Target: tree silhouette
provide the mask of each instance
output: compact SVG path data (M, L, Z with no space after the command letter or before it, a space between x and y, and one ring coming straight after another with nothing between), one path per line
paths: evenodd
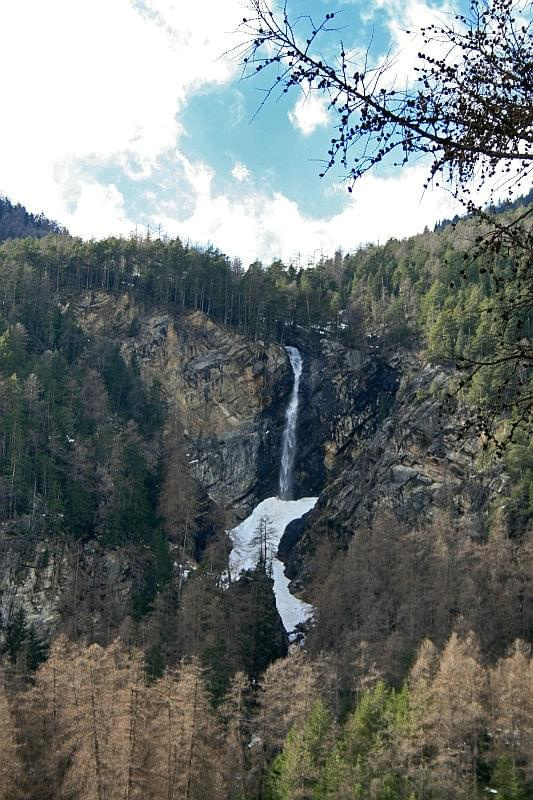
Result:
M504 0L470 0L468 13L418 29L424 51L419 53L413 83L398 88L391 73L396 61L391 54L376 67L369 54L348 48L341 40L337 59L322 56L327 35L340 35L339 13L329 12L319 21L305 15L290 20L286 3L278 14L266 0L248 0L251 16L243 19L241 27L247 39L238 53L242 60L244 79L266 70L276 75L268 85L262 105L278 92L284 94L296 86L305 92L325 95L333 121L333 135L320 177L339 164L343 169L349 193L360 177L380 164L399 167L422 157L429 167L425 186L444 184L479 225L478 237L464 256L465 264L458 279L468 280L469 267L474 265L492 281L494 303L485 310L495 322L498 338L497 353L489 358L461 360L467 382L482 369L499 372L499 383L485 407L473 414L470 422L501 450L519 425L532 425L533 411L531 316L533 307L533 237L530 223L533 206L508 219L498 219L474 201L476 191L483 189L492 197L504 191L509 197L524 189L533 169L533 67L530 11L527 3ZM503 435L496 435L496 421L503 412L512 416L512 423Z

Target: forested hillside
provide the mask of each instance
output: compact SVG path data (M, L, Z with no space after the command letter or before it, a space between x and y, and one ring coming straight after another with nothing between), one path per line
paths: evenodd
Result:
M0 246L0 535L3 571L1 602L3 685L0 703L0 796L8 799L216 798L424 800L494 796L523 800L531 788L531 594L533 453L527 425L517 425L499 460L485 431L468 424L472 408L493 412L491 431L505 434L522 413L519 400L532 388L526 364L508 375L503 364L489 365L471 375L454 367L457 360L493 357L502 345L499 310L505 307L506 280L516 267L512 250L493 256L489 272L467 256L481 230L474 220L462 220L439 230L334 257L303 270L282 263L242 265L213 250L201 250L173 240L131 238L88 242L62 235L8 240ZM304 426L314 424L315 452L296 466L302 491L317 485L311 465L321 463L319 504L285 548L297 587L316 610L305 639L290 648L273 599L271 566L258 550L257 566L240 577L228 575L229 526L266 492L234 479L239 458L263 480L277 469L284 410L290 390L289 369L281 343L299 346L308 365L303 375ZM531 338L533 320L524 314L520 334ZM500 299L494 294L494 268L505 286ZM393 448L411 464L384 459ZM505 211L504 221L524 213L520 206ZM492 406L503 385L507 405Z
M7 198L0 196L0 242L7 240L26 237L41 238L47 235L53 234L66 235L67 231L55 222L46 218L43 213L36 215L29 212L20 204L13 205Z

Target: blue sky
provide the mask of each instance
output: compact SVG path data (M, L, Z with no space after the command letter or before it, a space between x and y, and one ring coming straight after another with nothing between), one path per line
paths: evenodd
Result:
M238 24L249 11L245 0L47 0L7 0L0 5L0 50L9 75L3 86L3 123L0 133L0 192L36 211L42 211L84 238L126 234L149 226L196 243L212 244L246 265L258 257L265 262L277 257L306 264L320 253L331 254L338 246L347 251L364 243L413 233L456 211L447 192L421 194L425 168L420 164L398 173L384 171L365 177L350 196L338 168L321 180L318 176L331 134L331 119L322 100L296 92L270 101L254 119L266 82L256 79L241 81L238 61L226 54L239 41ZM289 14L307 13L317 18L335 9L343 40L350 46L365 47L372 38L372 55L376 59L390 47L399 52L395 71L397 80L408 79L419 43L403 32L449 11L448 5L434 0L332 0L289 0ZM336 48L338 36L323 46Z

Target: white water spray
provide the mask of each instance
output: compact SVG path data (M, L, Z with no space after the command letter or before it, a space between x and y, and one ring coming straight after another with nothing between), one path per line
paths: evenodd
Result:
M301 355L297 348L288 345L286 348L294 375L293 387L289 403L286 412L286 420L282 438L282 449L279 482L279 495L282 500L292 500L292 475L297 446L297 433L296 429L298 412L298 397L300 378L302 373L303 363Z

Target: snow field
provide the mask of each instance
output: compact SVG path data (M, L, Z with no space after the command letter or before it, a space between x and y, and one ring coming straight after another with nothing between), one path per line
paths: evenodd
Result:
M301 517L315 506L318 497L302 498L298 500L283 500L277 497L271 497L264 500L256 506L251 515L236 527L229 534L233 544L229 559L229 571L235 579L242 571L253 569L258 560L258 547L253 541L262 518L266 519L271 533L267 547L267 557L272 559L272 573L277 608L286 631L290 638L299 624L309 619L314 608L291 594L289 590L289 580L284 573L284 564L276 557L279 543L288 524Z

